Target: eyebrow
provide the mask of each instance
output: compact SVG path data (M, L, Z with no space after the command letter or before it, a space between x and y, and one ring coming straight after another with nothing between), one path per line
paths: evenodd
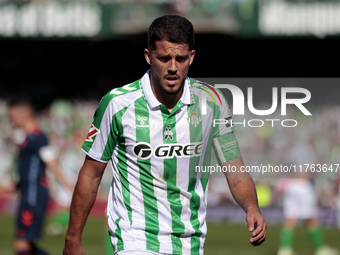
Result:
M155 55L159 58L171 58L171 55L169 54L165 55L157 54ZM184 58L188 58L189 56L189 54L184 55L180 55L176 54L175 57L175 58L179 57Z

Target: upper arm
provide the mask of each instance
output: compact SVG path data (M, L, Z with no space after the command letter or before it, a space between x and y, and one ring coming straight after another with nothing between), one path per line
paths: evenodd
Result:
M93 178L99 178L101 179L107 164L108 163L103 163L96 160L86 155L86 157L83 165L81 168L79 175L84 175Z
M220 165L231 160L242 157L239 148L238 143L234 134L234 127L232 124L232 117L230 109L228 104L225 98L221 92L216 88L216 94L217 92L220 100L215 99L218 103L214 105L214 119L218 119L219 121L213 123L213 146L218 161Z
M117 108L115 103L113 99L116 95L109 93L104 96L95 112L93 120L91 127L82 147L82 149L86 154L85 161L79 173L79 178L82 177L98 178L101 180L103 174L107 164L111 158L118 139L118 128L116 121L116 114L121 112Z
M57 160L57 154L55 148L50 145L44 145L46 146L42 146L38 151L38 153L43 162L47 165L51 164L52 162Z
M241 155L237 140L233 132L229 133L227 133L218 137L214 138L213 139L213 147L215 151L216 156L219 163L221 165L235 159L240 158L241 158Z
M115 99L117 95L108 93L108 94L104 96L95 112L93 121L91 127L82 147L82 150L90 157L98 161L103 163L107 163L111 158L114 150L118 141L122 128L121 119L127 109L129 104L125 105Z
M225 134L234 132L234 127L232 124L232 114L227 101L221 91L217 89L215 89L216 95L215 101L216 103L211 105L214 107L214 111L213 116L216 121L213 126L213 138L221 136Z
M47 167L51 170L56 174L60 171L59 166L57 159L57 154L55 148L50 145L44 145L46 146L42 146L39 150L38 153L40 157Z

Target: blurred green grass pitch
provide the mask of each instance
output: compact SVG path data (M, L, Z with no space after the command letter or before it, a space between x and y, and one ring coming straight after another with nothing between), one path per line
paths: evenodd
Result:
M268 226L267 239L261 246L255 247L249 244L250 235L245 224L232 224L225 222L219 223L208 223L208 233L205 248L205 255L225 255L229 254L246 255L250 254L255 255L276 255L279 239L281 226ZM104 218L89 218L85 227L83 238L83 246L87 255L99 255L104 254L103 242L104 232L104 228L106 219ZM12 245L12 241L14 229L14 217L0 215L0 255L13 255ZM312 255L314 251L304 226L300 226L295 230L294 250L297 255ZM58 255L62 254L62 250L64 243L64 236L52 237L45 234L42 241L38 244L54 255ZM323 230L327 243L331 246L340 250L340 235L335 227Z

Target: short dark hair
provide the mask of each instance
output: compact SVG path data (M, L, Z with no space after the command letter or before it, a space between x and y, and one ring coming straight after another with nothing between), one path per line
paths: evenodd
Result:
M32 114L34 115L36 111L36 110L31 100L28 98L24 96L14 96L16 97L12 97L7 100L7 104L8 108L14 107L15 108L24 108L29 109Z
M10 107L20 107L24 106L27 107L32 108L32 104L30 100L26 97L22 96L15 96L17 97L12 97L7 100L7 105Z
M194 31L192 23L187 19L181 16L175 15L165 15L154 20L150 26L147 35L148 50L153 50L156 48L155 43L157 41L163 41L163 40L175 43L187 43L189 46L189 50L192 50L194 46Z

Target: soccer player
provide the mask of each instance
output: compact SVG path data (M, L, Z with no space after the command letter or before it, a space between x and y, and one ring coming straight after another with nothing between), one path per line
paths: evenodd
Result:
M113 170L113 179L108 202L108 225L115 254L203 254L207 226L205 220L206 216L208 173L196 170L196 165L203 168L210 163L211 148L214 147L220 164L224 166L233 166L239 169L243 164L237 142L229 123L213 126L213 119L227 119L231 117L227 103L222 93L203 83L187 77L188 71L195 57L193 25L186 19L175 15L166 15L154 20L148 30L148 48L144 50L145 59L151 68L141 79L119 88L114 89L104 96L94 116L94 120L82 148L87 155L79 174L71 206L69 227L65 239L64 254L86 254L81 244L81 236L87 217L96 198L97 189L106 165L110 160ZM234 198L245 211L248 229L253 234L249 241L254 246L261 244L266 238L266 224L259 209L253 180L245 173L246 178L228 173L227 180Z
M301 219L302 220L306 221L309 236L315 248L315 255L337 255L338 253L334 248L328 247L318 221L317 210L318 212L317 203L317 196L314 190L314 188L311 182L308 178L295 178L289 180L284 192L283 202L284 222L280 237L280 246L277 255L294 255L293 247L294 235L294 230Z
M16 186L20 193L20 203L17 218L16 238L13 243L15 253L18 255L43 255L47 253L36 246L34 242L40 239L42 225L45 214L49 196L46 180L45 171L46 166L53 171L58 180L72 192L73 188L69 184L63 176L57 163L55 154L49 145L46 137L40 129L35 119L33 109L27 100L21 98L9 102L8 107L8 114L11 125L23 129L26 134L26 138L20 146L19 159L18 157L19 182Z
M337 255L338 253L335 249L328 247L318 221L318 216L317 195L311 179L311 173L293 173L290 179L284 180L285 184L283 195L283 207L284 221L280 236L280 242L277 255L293 255L294 253L293 249L294 231L296 227L301 220L306 222L309 236L315 248L315 255ZM292 147L287 155L287 164L300 165L304 165L305 162L314 162L317 157L314 149L311 143L304 143L298 142Z

